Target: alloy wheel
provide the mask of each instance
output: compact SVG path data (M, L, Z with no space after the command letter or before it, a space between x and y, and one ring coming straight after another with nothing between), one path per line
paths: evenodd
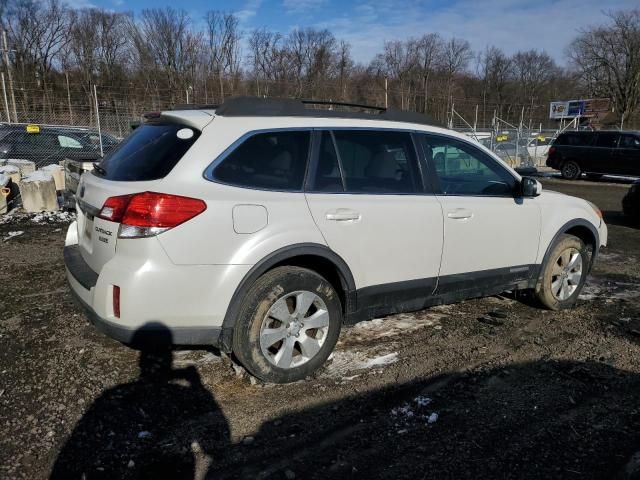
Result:
M262 322L260 334L260 349L269 362L280 368L287 369L298 367L315 357L322 347L327 336L329 325L329 313L324 301L315 293L308 291L294 291L280 298L272 305Z

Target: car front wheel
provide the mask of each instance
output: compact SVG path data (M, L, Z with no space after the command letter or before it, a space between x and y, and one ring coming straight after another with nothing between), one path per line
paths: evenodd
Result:
M290 266L283 266L271 270L258 279L246 295L240 310L233 336L233 351L237 358L250 373L263 381L277 383L287 383L302 379L317 370L329 357L338 339L342 322L342 309L338 294L329 282L312 270Z
M574 305L583 287L589 268L590 257L586 246L580 239L572 235L564 234L554 246L543 267L541 281L537 290L537 296L541 303L552 310L558 310L568 308Z

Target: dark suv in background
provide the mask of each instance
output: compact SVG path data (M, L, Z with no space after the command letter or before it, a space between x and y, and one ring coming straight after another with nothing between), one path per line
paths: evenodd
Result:
M585 172L588 177L597 178L605 174L640 176L640 132L634 131L572 131L560 134L555 140L549 150L546 164L550 167L561 171L563 177L567 179L575 179Z

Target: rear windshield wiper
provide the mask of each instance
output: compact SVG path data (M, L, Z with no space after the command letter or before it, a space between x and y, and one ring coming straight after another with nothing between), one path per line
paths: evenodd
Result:
M96 162L93 163L94 170L98 172L100 175L105 176L106 176L107 172L106 169Z

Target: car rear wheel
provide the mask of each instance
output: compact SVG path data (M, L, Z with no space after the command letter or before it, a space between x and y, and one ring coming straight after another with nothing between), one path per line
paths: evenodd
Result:
M328 358L337 342L342 322L342 311L340 299L331 284L315 272L300 267L284 266L270 271L258 279L246 295L240 310L233 336L233 352L245 368L256 377L266 382L285 383L296 381L304 378L319 368Z
M572 235L564 234L553 248L543 268L541 282L536 292L539 300L548 308L552 310L558 310L568 308L574 305L581 291L587 276L590 261L588 249L580 239Z
M566 161L562 166L561 173L563 178L573 180L580 176L581 172L579 165L574 161Z

